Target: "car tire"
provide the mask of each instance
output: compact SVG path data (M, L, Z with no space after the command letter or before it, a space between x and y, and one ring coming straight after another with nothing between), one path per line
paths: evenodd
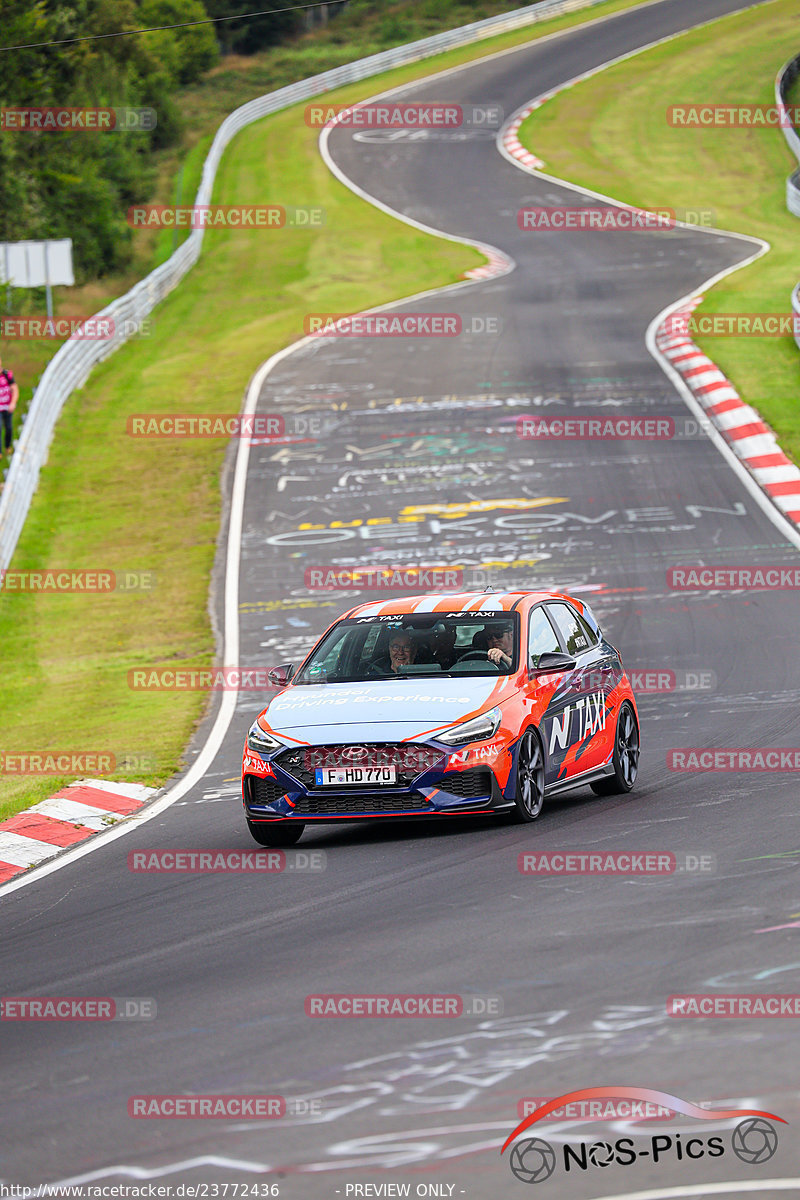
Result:
M536 731L531 727L524 732L520 740L517 758L515 793L515 807L511 814L517 822L528 823L538 819L543 810L545 795L545 780L544 755L541 742Z
M300 838L305 828L305 824L292 822L291 823L277 822L253 823L248 818L247 823L250 834L259 845L277 847L286 847L294 845Z
M602 796L627 793L631 791L637 778L640 749L639 744L639 732L633 707L628 700L621 705L617 720L612 763L614 770L613 774L590 785L595 794Z

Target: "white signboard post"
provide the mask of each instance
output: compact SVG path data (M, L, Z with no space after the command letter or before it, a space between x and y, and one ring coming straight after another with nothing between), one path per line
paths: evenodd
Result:
M0 281L9 286L24 287L46 287L48 317L53 317L51 285L75 285L72 262L72 238L58 240L26 241L11 243L0 243Z

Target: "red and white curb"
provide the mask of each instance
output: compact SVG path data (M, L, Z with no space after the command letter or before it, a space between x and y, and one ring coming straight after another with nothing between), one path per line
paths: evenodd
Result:
M465 278L472 280L481 280L499 277L506 274L515 267L514 260L498 249L487 244L480 247L482 253L486 255L488 262L484 265L464 272Z
M756 410L742 400L732 383L707 355L703 353L685 332L692 312L702 302L703 296L697 296L667 317L656 331L655 342L658 349L681 377L712 423L720 432L736 456L748 469L759 486L788 519L800 527L800 470L781 450L774 435Z
M141 785L90 780L83 780L69 785L51 797L0 823L0 885L5 882L107 828L140 809L158 790Z
M518 135L521 125L530 115L544 104L580 83L584 82L612 66L619 64L644 52L680 37L684 31L678 31L602 63L563 82L547 92L540 94L524 107L513 113L498 135L497 143L501 153L506 157L533 171L537 171L544 167L545 163L520 143ZM567 184L577 190L585 191L589 194L598 195L586 189L579 189ZM709 21L693 28L701 28L713 22ZM627 207L616 201L610 201L620 207ZM554 182L566 183L550 176Z
M518 136L521 125L532 113L548 100L552 99L558 93L555 91L543 94L513 115L508 124L504 127L501 137L501 144L508 156L525 166L536 170L545 166L544 162L522 145Z

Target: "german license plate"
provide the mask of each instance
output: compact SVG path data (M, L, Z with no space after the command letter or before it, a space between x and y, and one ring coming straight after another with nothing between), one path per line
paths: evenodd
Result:
M396 784L396 767L392 765L381 767L363 767L357 766L349 767L315 768L315 782L317 786L343 786L361 784Z

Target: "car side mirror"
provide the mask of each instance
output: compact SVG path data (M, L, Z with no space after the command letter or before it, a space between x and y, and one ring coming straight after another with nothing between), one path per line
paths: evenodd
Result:
M576 661L572 656L559 652L544 652L539 657L538 664L534 662L533 657L530 661L530 671L540 673L552 673L573 670L576 666Z
M269 671L269 682L279 687L284 687L288 684L295 673L295 664L287 663L275 667Z

